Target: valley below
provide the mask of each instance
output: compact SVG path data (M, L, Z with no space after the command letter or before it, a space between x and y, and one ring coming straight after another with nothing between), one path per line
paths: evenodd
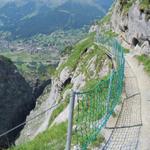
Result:
M55 129L63 128L63 135L64 139L62 140L64 144L61 148L64 147L66 140L66 130L68 107L71 89L76 90L86 90L95 85L98 81L106 78L110 71L111 62L106 54L105 54L103 46L98 47L95 43L96 35L95 31L99 28L99 21L107 12L113 1L106 2L92 1L83 2L82 0L74 1L64 0L59 5L52 0L50 2L41 0L41 1L28 0L28 2L18 1L9 1L0 4L0 86L0 113L0 134L1 134L26 121L22 126L0 138L0 149L16 149L12 146L19 146L41 136L41 138L46 137L44 134L52 134L55 141L59 141L61 137L53 136ZM46 113L42 113L54 105L55 104L59 104L59 106L51 111ZM43 114L29 123L27 122L39 114ZM37 149L34 147L28 148L24 148L28 150ZM50 128L51 132L43 132L48 130ZM55 149L59 149L59 147L52 146ZM58 121L58 127L54 123ZM62 119L60 114L64 114ZM50 147L52 143L47 145Z

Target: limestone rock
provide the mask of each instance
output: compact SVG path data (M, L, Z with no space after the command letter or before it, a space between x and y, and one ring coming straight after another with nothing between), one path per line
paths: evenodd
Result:
M60 81L63 83L70 77L71 73L70 69L67 67L65 67L60 74Z
M88 63L88 69L90 73L92 79L93 77L94 79L96 72L96 68L95 70L97 58L96 54Z
M102 68L101 69L99 73L99 78L102 78L106 76L106 74L107 76L110 70L109 67L109 63L107 59L106 59L104 63Z
M89 33L96 32L99 28L99 26L97 25L92 25L90 28Z
M147 45L141 48L141 49L145 54L149 53L150 47L145 41L150 41L150 19L148 20L144 19L146 18L146 14L145 12L141 12L139 5L139 2L137 1L134 3L133 4L127 13L127 14L123 12L122 5L120 4L120 0L118 0L113 10L111 21L112 26L113 30L119 34L124 35L122 36L125 41L132 46L134 46L130 48L136 47L137 45L142 46L146 44Z
M141 47L144 53L149 55L150 53L150 45L149 41L145 41L142 45Z
M79 74L78 76L73 78L71 81L71 82L73 85L73 90L75 91L82 88L85 84L85 76L83 74Z

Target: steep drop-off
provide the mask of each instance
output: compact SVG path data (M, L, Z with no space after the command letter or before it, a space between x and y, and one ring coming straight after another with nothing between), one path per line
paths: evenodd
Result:
M106 77L110 72L112 63L108 57L105 50L106 48L102 46L98 46L95 42L95 33L90 33L87 37L76 44L71 51L71 54L63 58L62 59L54 75L52 80L52 84L50 94L46 91L49 91L50 87L47 88L42 96L38 98L35 108L26 119L29 120L40 113L44 110L46 110L55 104L59 104L58 106L48 112L41 115L37 118L27 124L21 132L21 136L17 139L16 144L21 144L20 146L18 145L15 149L20 150L21 148L30 150L37 149L35 150L46 149L50 149L54 150L59 149L64 149L66 141L66 130L67 126L66 124L68 117L68 104L70 97L71 90L78 91L82 91L90 89L94 87L98 82ZM61 130L64 126L65 123L65 129ZM56 133L60 130L60 133ZM61 136L60 135L61 132L63 132ZM58 144L53 145L57 142Z
M23 122L26 120L26 117L29 113L34 107L35 103L32 94L32 89L30 86L21 75L18 71L15 65L8 59L2 56L0 56L0 134L1 134L6 131ZM23 127L21 127L7 135L0 138L0 149L6 147L7 147L11 144L13 144L19 133L22 128Z

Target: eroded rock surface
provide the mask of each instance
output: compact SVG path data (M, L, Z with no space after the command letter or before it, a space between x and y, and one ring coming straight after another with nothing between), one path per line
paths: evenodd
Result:
M123 5L119 2L121 2L121 0L118 0L113 10L111 21L111 23L113 30L117 33L121 35L120 37L130 45L133 50L137 45L141 48L140 53L149 54L150 54L150 19L147 17L148 15L147 11L150 11L148 10L141 10L139 2L137 1L130 7L128 12L126 14L123 9Z

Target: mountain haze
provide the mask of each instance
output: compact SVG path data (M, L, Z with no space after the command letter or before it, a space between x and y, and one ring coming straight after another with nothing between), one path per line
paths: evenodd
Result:
M86 0L88 1L80 0L41 0L9 0L3 1L5 0L1 0L0 7L0 30L3 31L8 31L12 33L12 37L16 38L21 37L27 37L40 33L50 33L58 29L68 30L69 29L77 29L89 24L95 20L96 19L100 18L105 15L105 14L112 3L113 0L111 0L108 2L101 1L95 0Z

